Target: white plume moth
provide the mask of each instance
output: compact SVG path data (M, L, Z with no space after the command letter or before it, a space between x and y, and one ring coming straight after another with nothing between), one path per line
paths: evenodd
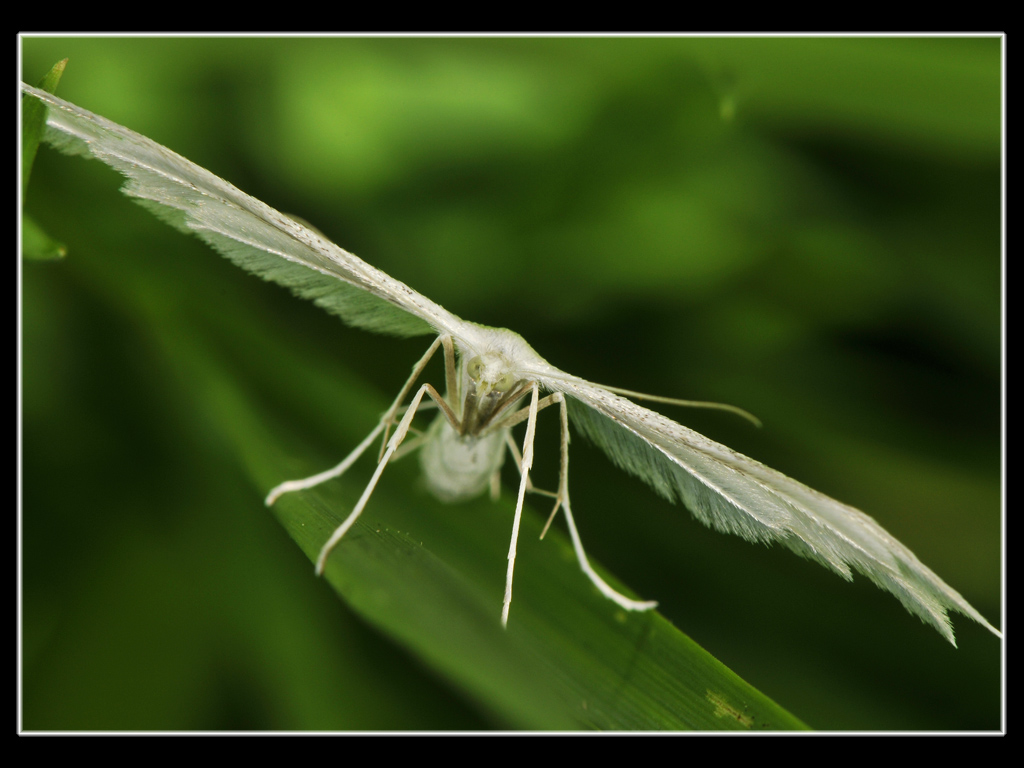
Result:
M778 542L850 579L854 569L897 597L908 610L955 642L947 610L956 610L1002 636L983 616L870 517L621 396L637 394L592 383L562 371L541 358L518 333L467 322L331 242L311 228L249 196L218 177L139 134L23 83L22 89L49 106L45 140L62 151L100 159L128 178L123 191L183 232L197 235L240 267L285 286L361 329L401 336L434 335L434 339L376 428L338 466L310 478L282 483L267 494L268 506L283 494L309 488L343 474L379 437L384 441L375 472L353 510L322 547L316 566L321 574L329 555L365 508L386 466L400 448L418 447L429 488L442 499L465 499L493 488L508 449L519 465L520 478L508 560L502 622L508 621L517 541L525 494L533 489L529 479L538 410L557 405L561 417L561 465L550 521L562 511L580 567L602 594L629 612L654 609L656 602L633 600L610 587L589 565L571 510L568 480L568 429L570 420L620 467L648 482L659 494L685 505L705 525L760 543ZM439 352L444 357L445 393L419 379L430 359ZM439 413L423 436L408 437L416 412L430 402ZM527 430L520 452L512 440L511 428L523 422ZM729 408L713 404L670 401L693 405Z

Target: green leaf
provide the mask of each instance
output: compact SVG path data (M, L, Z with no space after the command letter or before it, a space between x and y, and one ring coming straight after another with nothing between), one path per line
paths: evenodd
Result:
M27 191L32 168L45 125L47 106L35 99L22 99L22 200ZM22 257L34 260L50 260L62 258L66 255L66 247L46 233L34 220L23 213L22 220ZM54 65L38 84L41 89L53 94L69 59L65 58Z
M25 215L22 218L22 257L31 260L54 260L64 258L68 252L65 245L55 240L44 231L32 217Z
M22 118L22 195L26 191L32 168L45 124L47 106L35 99L23 99ZM69 59L65 58L54 65L48 73L39 81L38 86L49 93L55 93L57 85Z
M594 591L579 572L569 543L558 533L537 544L542 518L529 513L523 527L521 549L530 552L519 561L509 628L503 632L499 621L503 557L513 505L506 501L495 511L472 509L488 523L469 528L455 515L433 514L435 505L421 495L395 493L374 508L375 523L359 523L332 555L325 577L355 610L489 710L501 713L508 727L535 729L691 729L710 730L802 728L804 724L747 684L657 614L626 614ZM354 498L329 491L281 501L280 520L312 559ZM459 541L459 546L433 549L420 541L428 535L406 533L406 520L430 527L429 539Z

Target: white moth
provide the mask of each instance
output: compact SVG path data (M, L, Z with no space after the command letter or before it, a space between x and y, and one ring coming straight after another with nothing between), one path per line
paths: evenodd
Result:
M396 399L370 435L339 466L308 479L283 483L268 494L268 506L284 493L309 488L343 473L383 432L386 443L371 480L352 512L323 546L315 567L321 574L329 553L361 514L383 470L406 437L415 414L428 397L440 414L420 441L422 466L430 488L443 499L469 498L493 486L508 446L517 459L521 476L509 552L502 620L507 623L520 521L531 468L537 411L557 402L561 418L561 471L552 518L562 510L581 568L603 595L630 611L650 610L656 602L631 600L606 584L588 563L571 513L567 477L569 408L576 426L621 468L641 478L667 499L682 502L704 524L755 542L778 542L852 580L851 569L859 571L955 644L947 609L956 610L1002 636L980 613L870 517L617 394L636 394L597 385L559 370L538 355L523 338L513 332L467 322L304 226L146 137L23 83L21 89L49 105L45 140L64 152L95 157L128 177L123 191L183 232L195 234L239 266L311 300L355 327L402 336L437 335ZM439 348L445 356L445 395L429 384L415 385L429 359ZM526 421L526 435L520 456L510 438L511 426Z

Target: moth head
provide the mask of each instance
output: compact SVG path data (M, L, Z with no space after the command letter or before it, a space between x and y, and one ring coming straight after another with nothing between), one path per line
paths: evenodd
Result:
M472 357L466 364L466 373L477 396L481 398L491 396L500 396L513 389L519 379L511 364L504 355L496 352L488 352Z

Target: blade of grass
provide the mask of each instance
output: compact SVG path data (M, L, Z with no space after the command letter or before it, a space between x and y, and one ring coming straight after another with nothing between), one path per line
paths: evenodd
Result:
M32 168L41 138L46 116L46 105L35 99L23 100L22 113L22 199L27 190ZM22 221L22 253L25 258L40 260L62 259L66 254L66 249L63 244L53 239L30 217L23 214ZM38 82L38 87L50 93L54 93L68 60L63 58Z

